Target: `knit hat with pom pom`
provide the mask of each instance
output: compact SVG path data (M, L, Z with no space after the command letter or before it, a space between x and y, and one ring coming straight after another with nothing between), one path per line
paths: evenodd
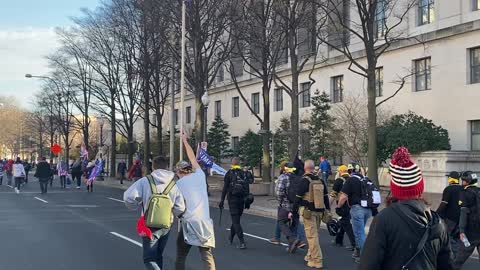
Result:
M418 198L424 191L424 182L421 170L418 167L411 159L410 154L405 147L400 147L392 154L392 159L389 165L389 171L391 175L391 180L390 184L391 190L392 195L399 200L403 200L414 199Z

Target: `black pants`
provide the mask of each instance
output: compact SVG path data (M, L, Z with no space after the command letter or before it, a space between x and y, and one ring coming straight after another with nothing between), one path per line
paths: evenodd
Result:
M51 176L49 180L50 186L51 188L53 185L54 176Z
M93 192L93 181L88 184L87 185L87 191L89 192Z
M14 178L15 182L15 186L19 191L24 178L22 177L16 177Z
M81 185L81 174L72 174L72 180L74 183L76 178L77 186L78 187L82 186Z
M457 254L454 261L454 269L459 270L461 269L463 265L470 257L476 248L479 253L480 253L480 240L475 240L477 241L470 241L470 247L465 247L462 242L462 245L460 245L460 249Z
M61 188L65 188L66 186L66 177L67 176L64 175L60 176L60 178Z
M350 241L351 246L354 247L356 246L355 239L353 232L350 215L342 217L339 221L340 229L335 238L336 245L337 244L343 245L345 232L346 233Z
M28 183L28 179L29 171L25 171L25 183Z
M40 183L41 193L43 194L47 193L47 191L48 183L49 179L40 179L39 182Z
M120 174L120 183L123 184L123 180L125 180L125 172L121 173Z
M244 237L243 230L241 226L241 217L243 213L243 208L242 211L237 211L231 215L232 224L230 229L231 229L230 233L231 235L231 239L232 239L236 236L237 236L240 242L243 243L244 243Z
M3 176L4 175L0 176L0 185L4 184L3 183Z

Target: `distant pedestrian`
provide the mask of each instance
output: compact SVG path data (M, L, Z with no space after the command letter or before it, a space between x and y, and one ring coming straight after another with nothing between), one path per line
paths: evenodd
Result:
M321 222L327 223L331 218L327 189L325 183L318 176L314 174L315 165L313 160L305 160L304 175L297 187L296 194L297 198L301 198L296 201L294 208L301 206L300 210L300 214L303 218L308 245L308 252L305 258L308 267L319 269L323 269L324 265L322 250L321 250L319 238L320 228Z
M452 254L450 249L448 232L444 223L438 215L430 209L422 197L424 189L424 181L421 170L411 159L408 150L401 146L393 155L389 167L391 178L390 186L392 195L387 199L387 207L376 216L371 225L368 236L362 251L359 270L411 269L432 270L453 270Z
M319 175L321 178L323 182L324 180L325 185L328 185L328 179L331 174L332 176L332 171L330 163L326 158L325 156L321 156L320 158L319 171Z
M460 199L460 195L464 189L460 183L460 175L457 171L453 171L448 174L448 181L449 185L444 189L442 196L441 202L436 212L442 217L445 222L447 226L450 238L450 243L454 257L460 249L461 242L459 232L460 207L459 203Z
M234 237L237 236L240 242L239 249L245 249L246 247L243 232L240 221L245 207L245 199L249 191L249 183L243 170L240 164L240 160L238 157L234 157L231 162L231 169L226 174L224 178L224 184L219 205L220 210L224 208L224 199L227 197L232 224L230 230L229 243L233 244Z
M134 164L133 165L130 169L128 177L130 181L136 181L142 177L142 165L140 161L141 160L135 160Z
M5 174L7 178L7 185L11 186L12 185L13 173L13 159L12 161L11 159L7 161L5 166L4 168Z
M177 249L175 270L185 270L187 257L192 246L198 246L203 266L196 265L194 269L215 270L215 263L212 250L215 246L215 239L213 221L210 216L208 196L205 181L205 175L197 161L194 152L189 143L186 135L182 133L181 139L190 162L182 161L178 162L176 166L176 173L179 178L177 185L184 197L187 208L180 224L180 230L177 240Z
M54 165L52 158L50 161L51 172L51 176L49 182L51 188L53 187L53 183L55 176L57 173L57 169L55 163Z
M334 245L344 247L344 235L347 234L351 245L346 248L353 251L356 246L355 239L351 222L350 208L348 204L344 204L341 208L336 208L336 214L340 216L339 222L340 228L335 237L334 241ZM330 197L338 203L340 196L341 191L346 181L350 176L348 173L348 168L345 164L338 167L338 173L339 177L335 181L331 192L330 193Z
M27 162L29 161L24 161L25 177L25 183L29 183L28 182L29 173L32 168L31 163Z
M41 157L36 167L36 171L35 172L34 177L37 177L39 180L41 190L41 194L45 194L47 193L48 181L50 180L51 174L52 174L50 165L47 162L45 157Z
M480 252L480 188L478 185L478 179L476 174L470 171L467 171L462 173L461 177L464 189L461 193L459 202L461 209L459 224L460 238L463 244L461 245L454 262L455 269L460 269L477 248L477 252Z
M117 174L118 174L120 179L120 183L123 184L124 179L125 181L125 176L127 169L127 168L126 164L124 160L123 160L119 162L117 169Z
M4 184L3 183L4 169L5 165L4 161L0 159L0 185Z
M72 179L75 183L76 180L76 189L80 189L81 187L81 177L83 173L83 160L80 158L78 158L72 165L71 171Z
M21 185L25 178L25 172L23 164L19 156L16 160L12 167L12 172L15 182L15 192L18 194L20 190Z
M92 159L87 165L85 173L85 180L87 188L87 192L93 192L93 180L89 180L92 178L92 172L94 171L96 164L96 162L100 162L101 164L101 160L97 160L95 163Z
M149 209L149 204L152 194L167 194L171 202L172 209L168 209L170 219L168 224L169 228L147 228L151 233L151 238L147 235L142 235L143 251L143 262L147 270L156 270L163 269L163 252L166 246L170 234L170 230L173 220L172 211L174 216L181 217L185 211L185 203L184 198L176 185L173 172L167 170L169 164L168 160L163 157L154 157L152 167L154 170L152 174L138 180L124 193L124 201L128 208L135 210L141 206L145 210ZM144 211L141 218L145 218L143 215ZM145 220L140 221L145 223Z
M58 175L60 179L61 187L63 189L67 188L66 187L68 174L68 166L66 162L62 160L62 161L59 162L56 169L57 169Z

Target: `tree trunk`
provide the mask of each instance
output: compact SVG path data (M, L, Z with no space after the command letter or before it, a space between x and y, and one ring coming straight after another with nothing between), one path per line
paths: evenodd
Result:
M162 120L162 116L161 114L157 112L156 116L157 118L157 137L158 151L158 155L163 156L163 139L162 132L163 134Z
M129 169L133 164L133 158L135 150L134 148L133 135L133 130L128 130L127 133L127 139L128 143L127 152L127 163Z
M294 37L291 33L289 38L291 66L292 79L291 92L291 111L290 120L291 130L289 148L289 158L293 161L298 151L299 143L299 114L298 91L298 83L299 79L298 64L298 58L296 54L296 47L294 44Z
M271 173L270 166L275 166L275 164L271 164L270 151L270 141L271 137L270 128L270 109L269 90L268 79L264 79L263 84L262 92L264 104L263 105L263 125L262 130L270 132L262 134L262 143L263 141L262 150L262 170L263 174L262 177L262 181L266 182L273 181L274 176ZM273 139L272 141L272 147L273 145Z
M144 114L144 126L145 130L144 137L145 135L144 142L144 155L143 153L144 159L143 157L144 172L149 173L150 173L150 169L148 165L148 163L151 151L150 138L150 110L149 91L150 93L148 81L145 81L144 86L144 105L145 109ZM148 78L144 78L145 80Z
M111 109L110 121L111 123L111 138L110 159L110 176L115 178L116 174L116 131L115 110L114 103L112 103L113 105ZM112 96L112 100L113 102L113 98Z
M197 143L202 141L203 137L204 123L204 116L205 118L204 111L204 107L201 100L201 95L196 95L195 102L196 106L195 107L196 111L196 115L194 127L195 131L195 140ZM182 109L184 108L180 108L178 109Z
M367 97L368 101L367 105L368 111L368 176L378 187L379 183L378 175L377 152L377 117L376 108L375 85L375 65L372 65L367 72Z

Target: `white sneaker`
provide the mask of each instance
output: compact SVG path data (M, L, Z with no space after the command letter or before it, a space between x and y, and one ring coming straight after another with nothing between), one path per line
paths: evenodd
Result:
M76 189L80 189L82 187L78 186L77 185Z
M15 188L15 193L19 194L19 192L18 188Z

